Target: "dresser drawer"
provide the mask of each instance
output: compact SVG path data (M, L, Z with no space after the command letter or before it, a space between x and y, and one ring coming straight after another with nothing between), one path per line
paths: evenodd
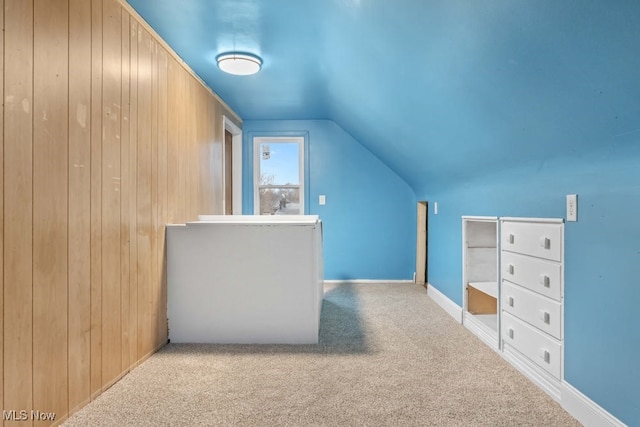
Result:
M502 249L508 251L515 252L556 261L560 261L562 256L562 230L563 224L559 223L541 223L531 222L503 221L501 226L502 244Z
M558 339L561 339L561 304L549 298L530 291L525 288L510 283L505 281L502 285L502 308L506 311L549 334Z
M561 372L561 346L560 341L554 339L504 311L502 312L501 333L503 342L510 345L553 376L559 379Z
M554 262L526 256L504 251L501 251L501 258L502 279L515 283L536 292L556 300L560 302L561 296L561 264Z

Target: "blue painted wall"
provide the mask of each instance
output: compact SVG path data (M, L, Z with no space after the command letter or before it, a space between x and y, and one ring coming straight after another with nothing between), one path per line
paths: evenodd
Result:
M323 222L325 279L330 280L362 279L389 280L411 279L415 268L416 200L412 189L383 163L332 121L322 120L286 121L245 121L243 125L243 214L253 214L253 138L259 136L305 136L307 140L307 213L319 215ZM320 194L326 195L326 205L321 206L317 203Z
M474 215L545 217L565 217L565 194L577 193L579 202L578 221L565 224L565 380L629 426L640 425L640 370L637 363L640 350L640 330L637 319L640 303L640 131L634 137L628 134L626 142L604 141L604 148L568 157L552 158L543 162L525 163L514 169L502 171L462 185L423 195L426 199L439 202L439 215L430 214L429 231L429 246L438 249L429 251L430 283L458 304L462 305L461 215Z

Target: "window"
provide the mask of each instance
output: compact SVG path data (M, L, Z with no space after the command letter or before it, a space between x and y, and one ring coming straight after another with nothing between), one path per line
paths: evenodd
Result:
M304 137L254 137L254 213L258 215L295 215L304 214Z

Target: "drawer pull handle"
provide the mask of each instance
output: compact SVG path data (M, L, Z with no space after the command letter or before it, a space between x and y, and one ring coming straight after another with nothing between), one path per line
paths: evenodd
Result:
M539 283L545 287L549 288L550 286L550 277L546 275L542 274L539 278Z
M508 331L508 335L510 339L513 339L514 337L514 330L510 328Z
M541 320L546 324L550 324L550 314L547 312L542 311L540 314L540 320Z
M549 351L545 350L544 349L541 353L541 357L545 363L550 363L550 355Z
M541 238L540 236L540 247L544 248L545 249L550 249L551 243L550 239L546 237L542 236Z
M512 244L514 244L515 238L514 234L512 234L510 233L507 237L507 243Z
M511 275L515 274L514 273L514 266L511 264L510 263L507 267L507 273Z
M513 297L509 297L508 300L508 304L510 307L514 307L514 299Z

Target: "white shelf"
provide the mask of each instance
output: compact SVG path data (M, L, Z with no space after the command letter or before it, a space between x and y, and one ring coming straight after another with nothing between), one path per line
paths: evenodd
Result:
M468 285L484 293L497 299L498 297L498 282L469 282Z
M464 312L464 326L471 331L488 345L497 350L499 348L498 331L498 322L497 315L474 315L468 312Z
M486 314L482 315L474 315L474 317L485 325L490 328L495 332L497 333L497 314Z
M462 231L463 273L462 277L463 305L463 324L473 333L494 349L499 349L498 331L499 321L497 312L499 308L499 260L498 217L462 217Z

